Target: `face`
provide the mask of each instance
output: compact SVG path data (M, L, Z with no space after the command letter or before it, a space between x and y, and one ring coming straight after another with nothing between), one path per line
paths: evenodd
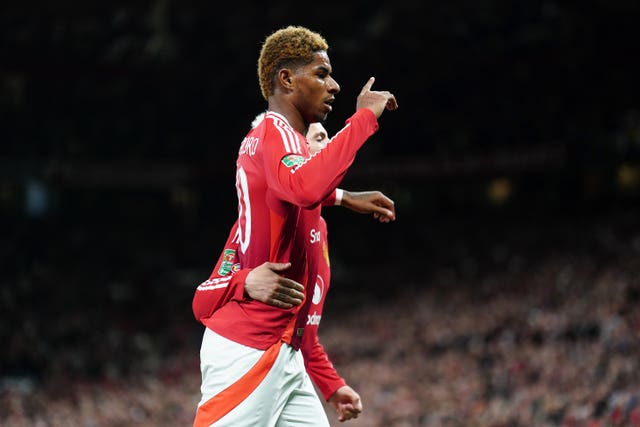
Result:
M308 141L311 154L315 154L317 152L323 149L327 144L329 140L326 129L324 127L320 122L310 123L306 136L307 141Z
M336 94L340 91L340 87L331 75L332 70L329 58L325 51L321 51L314 54L314 58L312 62L298 69L292 76L295 83L295 89L293 93L293 103L301 114L304 120L308 123L320 122L325 120L328 114L332 109L331 104L334 100Z

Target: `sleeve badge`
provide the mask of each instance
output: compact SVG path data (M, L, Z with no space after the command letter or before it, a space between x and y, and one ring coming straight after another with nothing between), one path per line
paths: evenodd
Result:
M300 165L304 162L305 158L301 155L291 154L288 155L283 157L281 161L283 164L289 168Z
M222 276L226 276L233 270L235 257L235 250L231 249L225 249L223 255L222 261L218 271L218 275Z

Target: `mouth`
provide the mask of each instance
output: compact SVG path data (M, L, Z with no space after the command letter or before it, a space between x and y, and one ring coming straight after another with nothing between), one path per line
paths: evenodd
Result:
M336 99L332 97L324 101L324 105L325 107L329 112L332 111L332 107L331 105L334 101Z

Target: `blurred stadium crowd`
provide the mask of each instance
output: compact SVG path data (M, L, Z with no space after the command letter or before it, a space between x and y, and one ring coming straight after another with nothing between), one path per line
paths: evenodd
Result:
M399 97L399 114L383 117L380 132L364 147L342 185L351 190L380 189L396 201L399 220L386 226L336 208L327 208L333 282L319 333L338 370L363 397L366 412L349 426L589 427L640 426L640 87L636 81L640 71L635 39L640 6L636 1L560 3L555 1L506 3L497 1L426 3L418 0L341 2L335 14L321 14L277 1L264 10L251 4L155 0L85 4L61 1L34 9L25 1L0 5L0 389L0 427L131 427L191 425L199 390L198 353L202 330L192 317L190 303L196 285L207 276L236 213L233 169L236 149L253 116L263 109L254 72L259 43L272 29L294 23L318 30L330 40L332 65L342 89L326 128L335 132L352 110L356 94L370 74Z
M335 281L321 328L321 337L338 370L362 393L366 410L353 426L574 426L579 427L640 426L640 233L636 212L532 224L525 220L513 223L482 221L465 228L455 222L442 222L426 235L415 235L424 243L424 251L413 251L402 232L391 232L384 243L393 247L397 255L386 263L372 255L379 268L361 259L333 254ZM164 283L167 274L147 286L148 276L113 281L88 268L53 263L33 266L30 276L2 278L2 375L0 381L0 423L3 427L42 426L190 426L199 388L198 351L201 330L187 311L193 286ZM353 241L349 250L363 254L370 240ZM61 243L57 250L74 252L68 243ZM61 232L74 238L71 228Z

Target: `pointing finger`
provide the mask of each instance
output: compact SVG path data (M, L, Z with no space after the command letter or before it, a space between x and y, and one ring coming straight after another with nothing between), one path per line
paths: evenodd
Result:
M360 93L360 95L362 95L370 90L375 80L375 77L370 77L369 79L362 89Z

